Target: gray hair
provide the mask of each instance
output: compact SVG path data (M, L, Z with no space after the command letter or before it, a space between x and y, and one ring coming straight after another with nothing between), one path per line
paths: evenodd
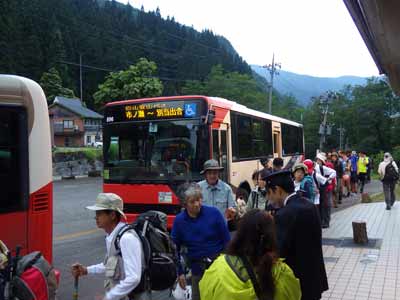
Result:
M185 204L187 199L189 198L193 198L197 199L202 198L202 191L200 187L197 183L186 183L180 186L178 194L179 194L179 199L182 205L184 205Z
M384 154L384 159L392 161L393 159L392 155L388 152L387 152L385 153Z

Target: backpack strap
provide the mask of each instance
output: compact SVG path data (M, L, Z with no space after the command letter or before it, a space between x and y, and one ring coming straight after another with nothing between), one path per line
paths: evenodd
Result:
M320 172L322 176L326 176L324 174L323 166L319 165Z
M115 248L120 256L121 253L120 248L120 241L125 232L132 230L136 230L135 229L131 224L127 224L122 227L121 227L116 236L114 240L114 244Z
M152 253L150 243L146 237L147 230L149 229L149 221L146 219L143 224L142 230L140 230L133 224L127 224L120 229L114 241L114 246L120 256L121 254L120 245L120 241L122 237L126 232L130 231L134 231L138 237L141 243L143 251L144 261L144 266L142 266L143 271L142 272L142 277L140 285L142 284L142 280L144 280L144 289L147 291L151 291L151 286L150 275L149 273Z
M249 261L246 256L242 256L240 257L247 272L253 285L254 290L258 299L261 300L265 298L261 296L263 295L262 294L261 289L256 276L252 267Z

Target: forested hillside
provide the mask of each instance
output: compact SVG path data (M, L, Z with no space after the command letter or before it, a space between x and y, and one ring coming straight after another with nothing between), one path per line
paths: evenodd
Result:
M0 1L0 73L18 74L39 81L43 73L55 68L60 72L64 87L72 89L79 97L79 61L81 55L83 67L83 98L89 107L93 107L93 95L110 71L116 71L125 69L137 62L139 58L144 57L156 63L157 67L156 75L163 83L163 94L168 95L179 94L186 80L204 80L214 65L220 64L225 71L251 74L251 70L225 38L217 36L210 31L197 32L192 28L179 24L172 18L162 19L159 10L148 13L114 1L86 0L23 0L19 1Z

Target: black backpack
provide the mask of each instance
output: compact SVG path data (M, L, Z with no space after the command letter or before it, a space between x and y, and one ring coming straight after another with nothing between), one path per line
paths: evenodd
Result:
M398 173L393 165L393 162L391 162L386 166L385 170L385 174L383 180L384 181L395 181L399 180L399 173Z
M129 295L134 295L146 291L154 290L159 291L172 288L177 279L176 254L176 249L174 244L167 231L167 217L164 213L157 211L149 211L139 215L136 221L123 227L117 235L115 242L115 248L120 252L120 240L123 234L130 230L135 230L142 243L144 255L144 264L140 283Z

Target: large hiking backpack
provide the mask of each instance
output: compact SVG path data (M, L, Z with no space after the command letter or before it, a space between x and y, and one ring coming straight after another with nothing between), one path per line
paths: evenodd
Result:
M139 293L152 290L159 291L172 288L177 278L176 257L175 253L176 249L174 244L167 231L167 217L164 213L157 211L149 211L139 215L136 221L123 227L118 234L115 240L115 248L120 252L120 240L123 234L130 230L135 230L141 241L144 255L144 265L140 283L132 293L133 295Z
M393 165L393 162L391 162L386 166L385 170L385 174L383 180L384 181L395 181L399 180L399 173L398 173Z
M4 285L1 289L0 299L21 300L55 300L57 287L58 285L56 272L40 252L36 251L21 257L18 256L19 250L17 250L17 256L12 258L10 253L9 255L8 266L2 270L1 280Z

